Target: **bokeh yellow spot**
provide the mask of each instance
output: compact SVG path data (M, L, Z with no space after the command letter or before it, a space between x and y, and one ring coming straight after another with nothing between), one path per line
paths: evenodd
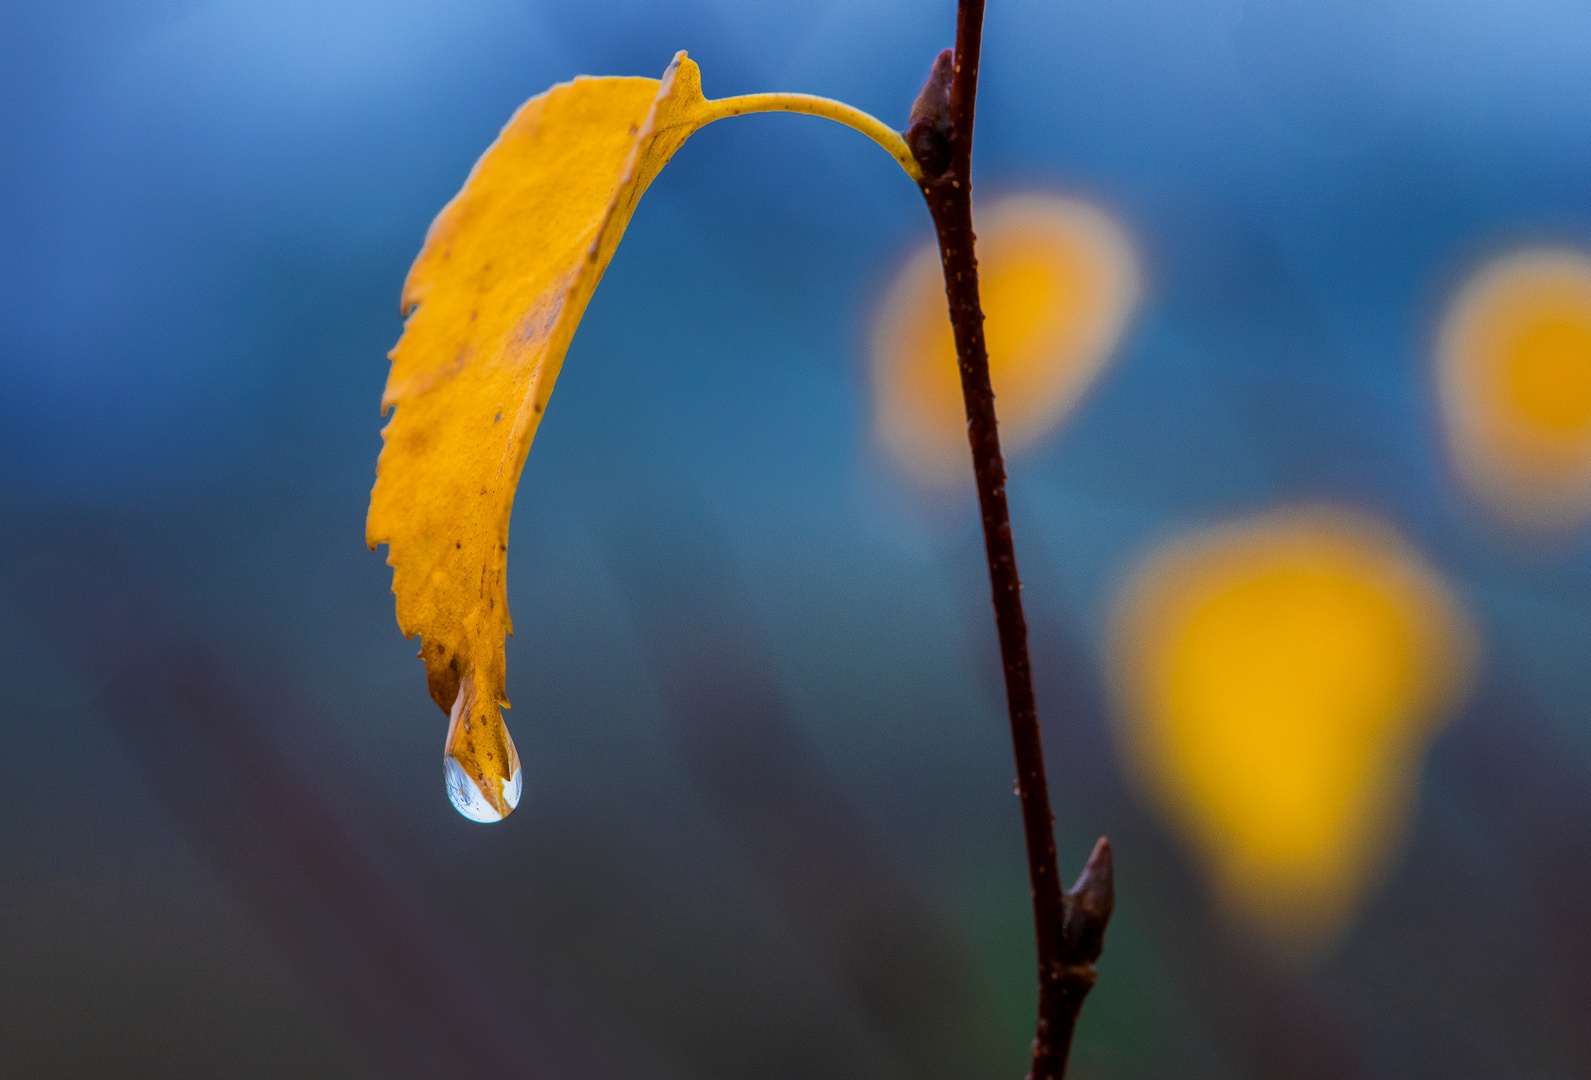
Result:
M1110 357L1140 290L1136 260L1123 230L1101 211L1084 203L1047 194L1005 198L977 214L977 250L987 346L1004 450L1015 453L1043 438L1065 416ZM910 258L884 303L874 337L872 352L878 430L883 441L912 472L929 483L951 483L971 479L962 394L937 248L930 243Z
M1506 256L1484 268L1460 290L1442 325L1437 348L1436 377L1451 452L1460 475L1489 504L1511 522L1552 531L1580 523L1591 511L1591 257L1567 250L1529 250Z
M1390 529L1356 513L1306 506L1199 533L1153 554L1135 573L1117 601L1111 649L1120 745L1131 772L1195 851L1228 909L1287 954L1305 955L1334 939L1384 867L1412 817L1420 762L1428 744L1468 683L1474 649L1468 621L1438 575Z

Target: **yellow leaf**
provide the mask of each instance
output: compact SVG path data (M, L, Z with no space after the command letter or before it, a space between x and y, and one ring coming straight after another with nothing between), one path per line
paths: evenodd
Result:
M645 188L692 133L714 119L756 111L793 111L820 114L857 128L886 148L913 177L921 175L899 135L849 106L805 95L769 94L707 102L702 95L698 67L681 51L660 80L624 77L576 78L525 102L476 165L464 187L435 220L404 286L402 305L408 315L383 398L383 411L397 408L387 426L367 523L368 545L388 544L399 625L406 636L420 634L431 696L451 717L447 745L449 794L462 812L478 820L498 820L512 811L520 793L519 761L499 710L506 706L504 645L511 628L506 602L505 573L511 505L521 469L576 326Z

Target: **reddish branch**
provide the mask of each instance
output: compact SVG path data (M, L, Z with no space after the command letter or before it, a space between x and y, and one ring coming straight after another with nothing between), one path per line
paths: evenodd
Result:
M1078 1011L1096 979L1095 967L1113 902L1111 849L1106 839L1099 840L1073 889L1064 892L1060 883L1051 811L1027 645L1027 633L1006 494L1006 483L984 337L971 211L971 155L984 0L959 0L956 49L941 52L913 108L905 139L926 176L921 186L936 228L967 416L1011 726L1034 909L1040 994L1030 1080L1062 1079Z

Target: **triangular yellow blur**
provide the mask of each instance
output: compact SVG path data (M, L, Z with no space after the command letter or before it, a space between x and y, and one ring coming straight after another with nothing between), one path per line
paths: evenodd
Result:
M1288 953L1309 953L1342 929L1403 835L1413 811L1420 760L1467 679L1473 651L1470 626L1439 576L1391 530L1364 516L1319 507L1279 512L1194 535L1151 556L1131 579L1117 606L1112 658L1120 704L1119 740L1132 772L1199 856L1227 907Z
M1044 192L1005 197L976 212L979 283L992 385L996 394L1002 450L1014 456L1052 432L1105 367L1139 298L1140 279L1136 256L1122 227L1096 206ZM884 302L873 336L872 359L877 428L882 441L914 475L932 485L972 480L960 378L937 245L926 244L908 260Z

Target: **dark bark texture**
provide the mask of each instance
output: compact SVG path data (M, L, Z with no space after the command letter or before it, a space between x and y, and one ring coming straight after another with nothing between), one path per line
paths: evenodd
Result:
M921 188L936 228L964 399L1003 667L1034 908L1040 994L1030 1080L1062 1079L1078 1012L1096 978L1095 967L1113 905L1112 854L1108 841L1101 837L1072 891L1062 890L1028 650L1027 635L981 311L971 207L971 158L984 0L960 0L955 50L940 53L912 111L905 139L926 176Z

